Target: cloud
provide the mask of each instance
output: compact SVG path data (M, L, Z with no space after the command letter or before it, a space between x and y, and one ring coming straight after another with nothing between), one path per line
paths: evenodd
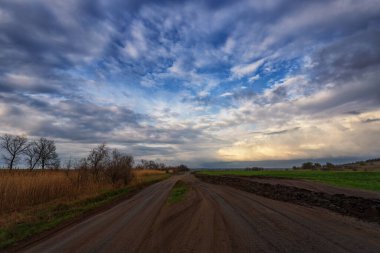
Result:
M236 78L240 78L250 74L255 73L258 68L264 63L264 59L260 59L262 60L259 60L249 64L246 64L235 66L231 69L231 71Z
M254 82L260 79L260 75L258 74L255 75L249 78L249 82Z
M371 118L361 121L364 123L368 123L379 122L380 120L380 118Z
M290 131L275 131L274 134L261 133L256 133L253 135L238 136L236 141L232 146L219 149L218 154L226 160L244 161L265 160L286 160L306 158L315 159L315 158L338 157L376 156L380 150L372 137L378 134L375 126L368 124L364 128L360 118L352 116L346 117L336 116L326 121L323 119L300 119L294 120L290 123L302 125L302 128L295 128ZM379 111L368 113L368 115L379 115Z
M379 145L373 141L380 131L376 129L380 103L379 76L380 58L380 7L376 0L354 1L296 1L274 0L262 2L254 1L188 1L183 3L167 0L158 4L154 1L60 1L37 0L32 3L4 0L0 8L0 128L2 132L25 133L34 136L47 136L58 139L63 153L68 153L70 145L81 154L86 147L105 141L136 154L140 157L186 161L199 164L209 161L248 161L262 159L301 159L309 157L371 155L379 151Z
M278 135L285 134L291 132L296 131L301 128L299 127L293 127L295 128L282 130L266 133L264 134L269 135Z
M224 93L219 96L224 97L232 96L234 94L230 92L226 92Z

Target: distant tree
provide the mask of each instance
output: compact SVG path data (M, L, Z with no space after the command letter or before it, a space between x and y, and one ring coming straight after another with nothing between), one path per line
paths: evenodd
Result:
M141 167L143 169L150 169L154 170L159 169L165 169L166 165L161 163L161 164L151 160L148 160L150 161L142 159L141 162L142 163L138 166Z
M88 168L93 172L96 177L98 177L100 173L100 171L104 170L104 169L109 162L110 157L110 153L108 148L105 143L103 143L91 150L86 160Z
M314 168L316 169L320 169L322 167L320 163L314 163Z
M159 163L158 165L158 169L161 170L165 170L167 166L166 165L165 163Z
M327 169L331 169L335 167L335 165L329 162L327 162L325 166Z
M50 140L45 138L40 138L39 140L35 141L34 146L37 158L35 159L39 159L39 163L42 169L45 169L46 167L51 168L59 168L60 164L60 161L56 152L56 148L54 140Z
M27 163L29 169L32 170L39 164L40 160L40 154L37 142L35 141L29 143L24 151L25 158L25 162Z
M27 141L27 137L25 136L4 134L6 135L1 136L0 139L0 147L6 152L3 156L3 160L7 163L9 169L12 170L14 166L20 159L26 147Z
M178 169L178 171L189 171L190 170L186 165L182 164L177 167Z
M259 167L249 167L245 168L245 170L250 171L260 171L265 170L263 168Z
M49 168L60 168L60 161L56 152L55 141L44 138L40 138L39 140L30 142L26 147L24 151L25 160L30 170L32 170L38 166L41 166L42 169Z
M134 160L133 157L122 153L119 150L115 149L112 152L111 158L105 170L106 175L110 178L112 183L114 184L118 182L118 181L122 181L125 184L129 183L132 178L132 169L134 164Z
M312 162L307 162L303 163L301 168L305 170L309 170L314 169L314 166Z

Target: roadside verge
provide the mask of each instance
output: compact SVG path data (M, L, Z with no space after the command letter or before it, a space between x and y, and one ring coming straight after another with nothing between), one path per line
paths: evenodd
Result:
M108 191L93 197L65 204L60 204L52 205L37 211L34 210L35 219L33 221L18 223L6 228L0 228L0 251L13 252L44 239L54 233L74 224L78 223L87 218L96 214L104 211L133 196L146 187L168 178L169 176L166 174L160 177L156 177L134 185Z

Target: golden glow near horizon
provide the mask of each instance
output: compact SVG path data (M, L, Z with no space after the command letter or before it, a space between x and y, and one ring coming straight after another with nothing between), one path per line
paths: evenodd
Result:
M315 158L334 156L354 156L360 153L366 152L374 156L379 155L375 152L371 153L372 147L376 147L380 138L379 124L372 124L371 119L380 119L380 111L374 111L359 115L348 115L332 117L327 120L323 119L297 120L297 129L291 129L287 131L283 129L271 129L267 132L259 133L254 133L249 136L244 135L243 140L236 141L232 146L221 148L217 151L220 158L226 161L282 160L295 159L302 159L306 157ZM238 133L235 133L235 139L240 139Z

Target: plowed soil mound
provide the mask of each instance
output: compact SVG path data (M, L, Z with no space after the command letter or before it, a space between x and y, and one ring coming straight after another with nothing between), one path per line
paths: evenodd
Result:
M292 180L268 178L269 179L261 178L229 176L214 176L199 174L195 176L206 182L215 184L231 186L238 189L249 192L269 198L298 204L316 206L324 208L343 214L359 218L368 221L380 223L380 199L376 198L379 194L375 193L345 189L340 189L336 187L310 182Z

